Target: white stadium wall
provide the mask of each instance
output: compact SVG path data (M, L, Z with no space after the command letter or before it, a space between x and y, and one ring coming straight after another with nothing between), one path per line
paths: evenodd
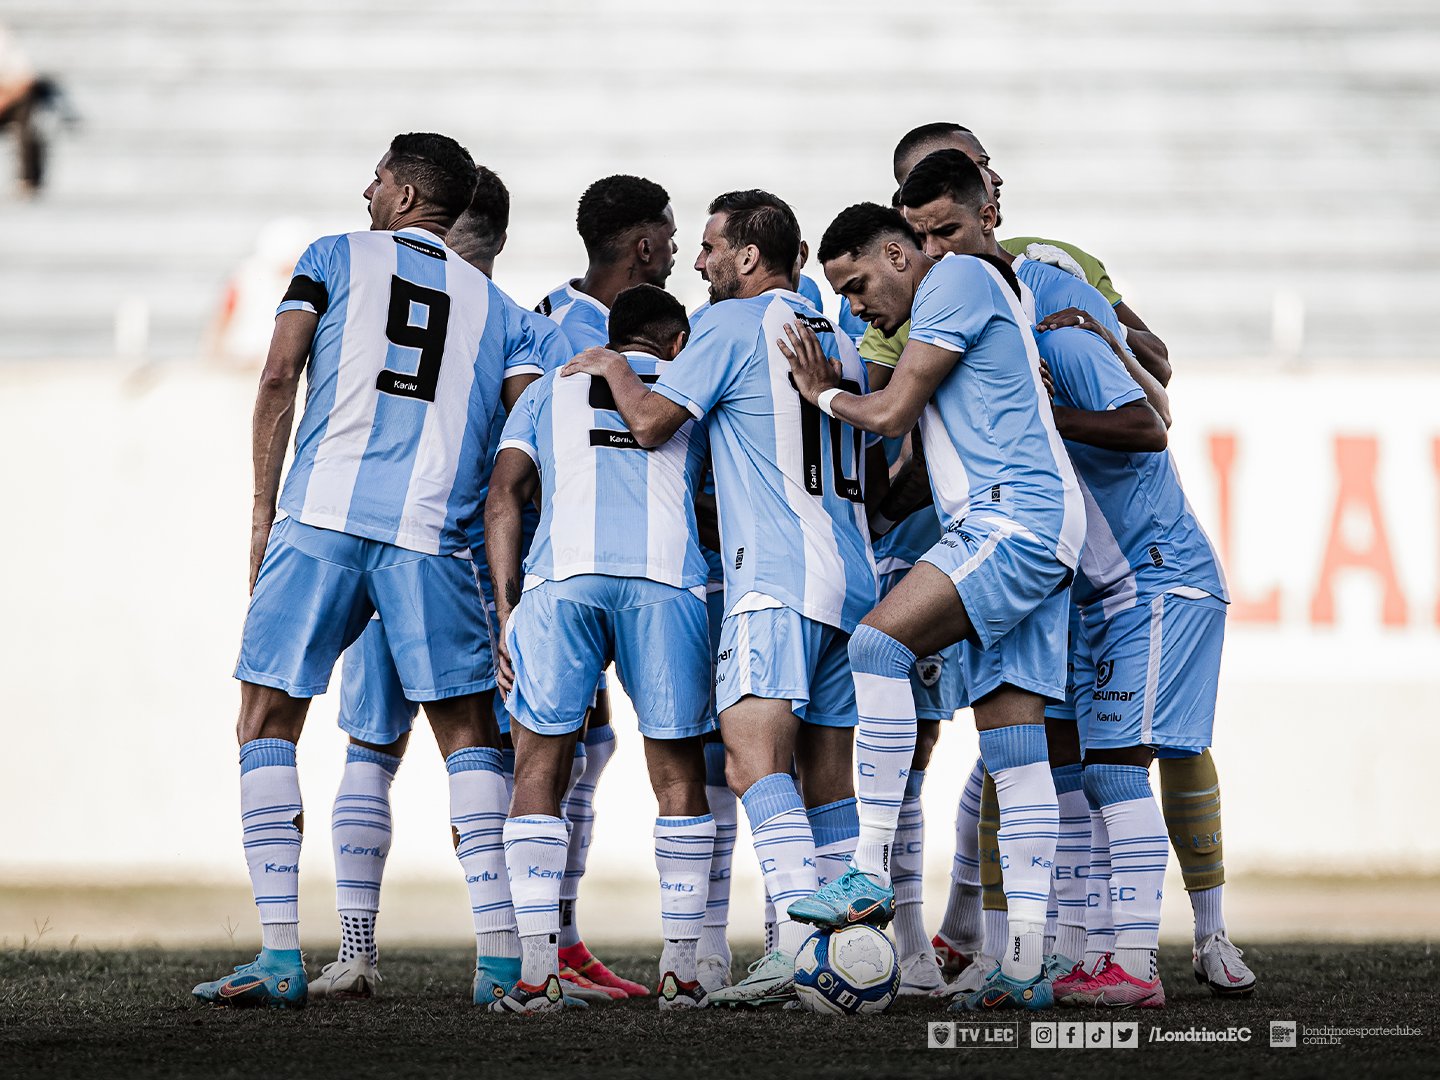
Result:
M0 537L4 573L3 676L7 746L0 760L0 876L122 882L155 870L165 879L241 878L232 667L246 601L251 376L176 367L124 372L115 365L10 368L0 404L0 441L6 463L0 488L10 518ZM1183 365L1173 388L1173 443L1193 504L1224 554L1235 599L1225 657L1215 749L1223 785L1228 864L1237 870L1412 873L1440 868L1440 838L1433 829L1404 827L1434 814L1433 763L1440 753L1440 376L1416 373L1280 374L1231 368L1193 376ZM649 826L654 812L632 719L623 701L615 709L620 749L600 787L592 871L647 882L653 873ZM454 877L444 775L428 735L421 734L395 786L396 834L388 879ZM317 702L299 757L312 834L304 858L321 880L329 871L328 816L343 757L333 693ZM975 737L965 714L942 738L926 790L930 867L945 874L957 788L974 754ZM736 878L755 876L742 831Z

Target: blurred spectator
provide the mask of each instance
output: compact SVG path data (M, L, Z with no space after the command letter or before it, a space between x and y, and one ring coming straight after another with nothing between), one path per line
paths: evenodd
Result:
M37 76L28 58L5 26L0 23L0 130L14 128L18 144L20 163L20 182L22 194L32 195L38 191L43 180L44 145L35 122L35 112L44 95L44 81Z
M276 308L285 294L297 261L314 235L313 227L300 218L286 217L267 222L259 232L254 250L241 261L227 282L220 306L207 333L203 348L207 358L239 366L259 366L263 363L271 340Z

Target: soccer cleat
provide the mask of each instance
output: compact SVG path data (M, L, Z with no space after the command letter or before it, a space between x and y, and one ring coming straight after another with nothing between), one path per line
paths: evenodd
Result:
M477 957L472 986L472 1004L487 1006L506 996L507 992L518 983L521 972L521 961L519 957Z
M1113 959L1113 955L1107 955L1102 966L1082 984L1071 989L1066 995L1065 1004L1106 1008L1164 1008L1165 996L1162 982L1158 977L1152 981L1141 980L1130 975Z
M366 1000L378 996L378 985L381 980L376 963L370 957L357 955L346 961L335 961L325 965L320 976L308 984L308 996L310 1000L329 998L333 1000Z
M1021 1009L1033 1011L1048 1008L1055 1005L1050 983L1042 972L1028 982L1014 980L1004 975L997 967L980 989L970 994L957 997L950 1006L950 1011L984 1011Z
M936 997L950 997L974 993L982 988L992 973L998 969L998 961L977 953L966 968L958 976L935 992Z
M788 1001L795 998L794 973L794 958L776 949L750 965L747 977L738 984L717 990L707 995L707 1004L712 1007L756 1007Z
M688 1009L704 1007L707 1000L707 993L699 981L685 982L678 979L674 972L666 972L660 981L657 991L659 1009L663 1011L673 1009Z
M595 984L621 990L629 997L645 997L651 995L649 988L639 983L620 977L611 971L581 943L559 949L559 959L561 967L569 967Z
M588 1003L565 993L558 975L551 973L543 984L536 987L519 980L503 995L490 1003L489 1007L492 1012L520 1014L527 1015L560 1011L564 1009L584 1009L589 1007Z
M1050 953L1044 957L1042 970L1045 978L1053 984L1073 973L1077 967L1084 966L1059 953Z
M883 929L894 919L894 889L879 884L869 875L851 866L838 878L828 883L810 896L801 898L789 905L788 912L791 919L831 930L857 924L867 924Z
M931 942L940 965L942 974L946 980L953 980L972 964L972 955L958 948L942 935L937 933Z
M236 966L231 975L195 986L191 993L199 1000L219 1006L238 1007L303 1008L307 1002L307 980L298 950L288 955L268 954L263 950L251 963Z
M935 953L930 947L905 957L900 963L901 981L897 993L901 996L918 996L935 994L943 988L945 984Z
M626 999L629 995L624 991L617 988L602 986L568 967L562 967L559 973L566 994L591 1003L608 1003L612 1001Z
M732 985L730 960L720 953L698 958L697 963L698 980L707 993L712 993L717 990Z
M1223 928L1194 946L1192 957L1194 974L1197 982L1207 984L1217 997L1245 997L1253 993L1256 983L1255 975L1242 960L1243 952L1230 942Z
M1071 1001L1069 995L1089 982L1091 978L1091 974L1085 970L1083 962L1077 962L1072 967L1070 971L1052 980L1052 993L1056 1003L1061 1005L1074 1004L1091 1004L1091 1002L1079 1000Z

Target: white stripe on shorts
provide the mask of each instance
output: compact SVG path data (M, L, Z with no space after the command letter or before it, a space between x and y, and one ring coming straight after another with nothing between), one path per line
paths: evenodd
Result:
M1164 594L1159 594L1152 601L1149 634L1149 648L1140 740L1142 745L1150 745L1153 741L1153 717L1158 688L1162 648Z

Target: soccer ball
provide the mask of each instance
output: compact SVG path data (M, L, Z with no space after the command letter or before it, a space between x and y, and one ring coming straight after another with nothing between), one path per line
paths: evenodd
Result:
M803 943L796 957L795 988L801 1005L813 1012L846 1015L881 1012L888 1008L898 992L901 976L897 955L888 937L878 929L867 925L854 925L834 931L821 930L813 934Z

